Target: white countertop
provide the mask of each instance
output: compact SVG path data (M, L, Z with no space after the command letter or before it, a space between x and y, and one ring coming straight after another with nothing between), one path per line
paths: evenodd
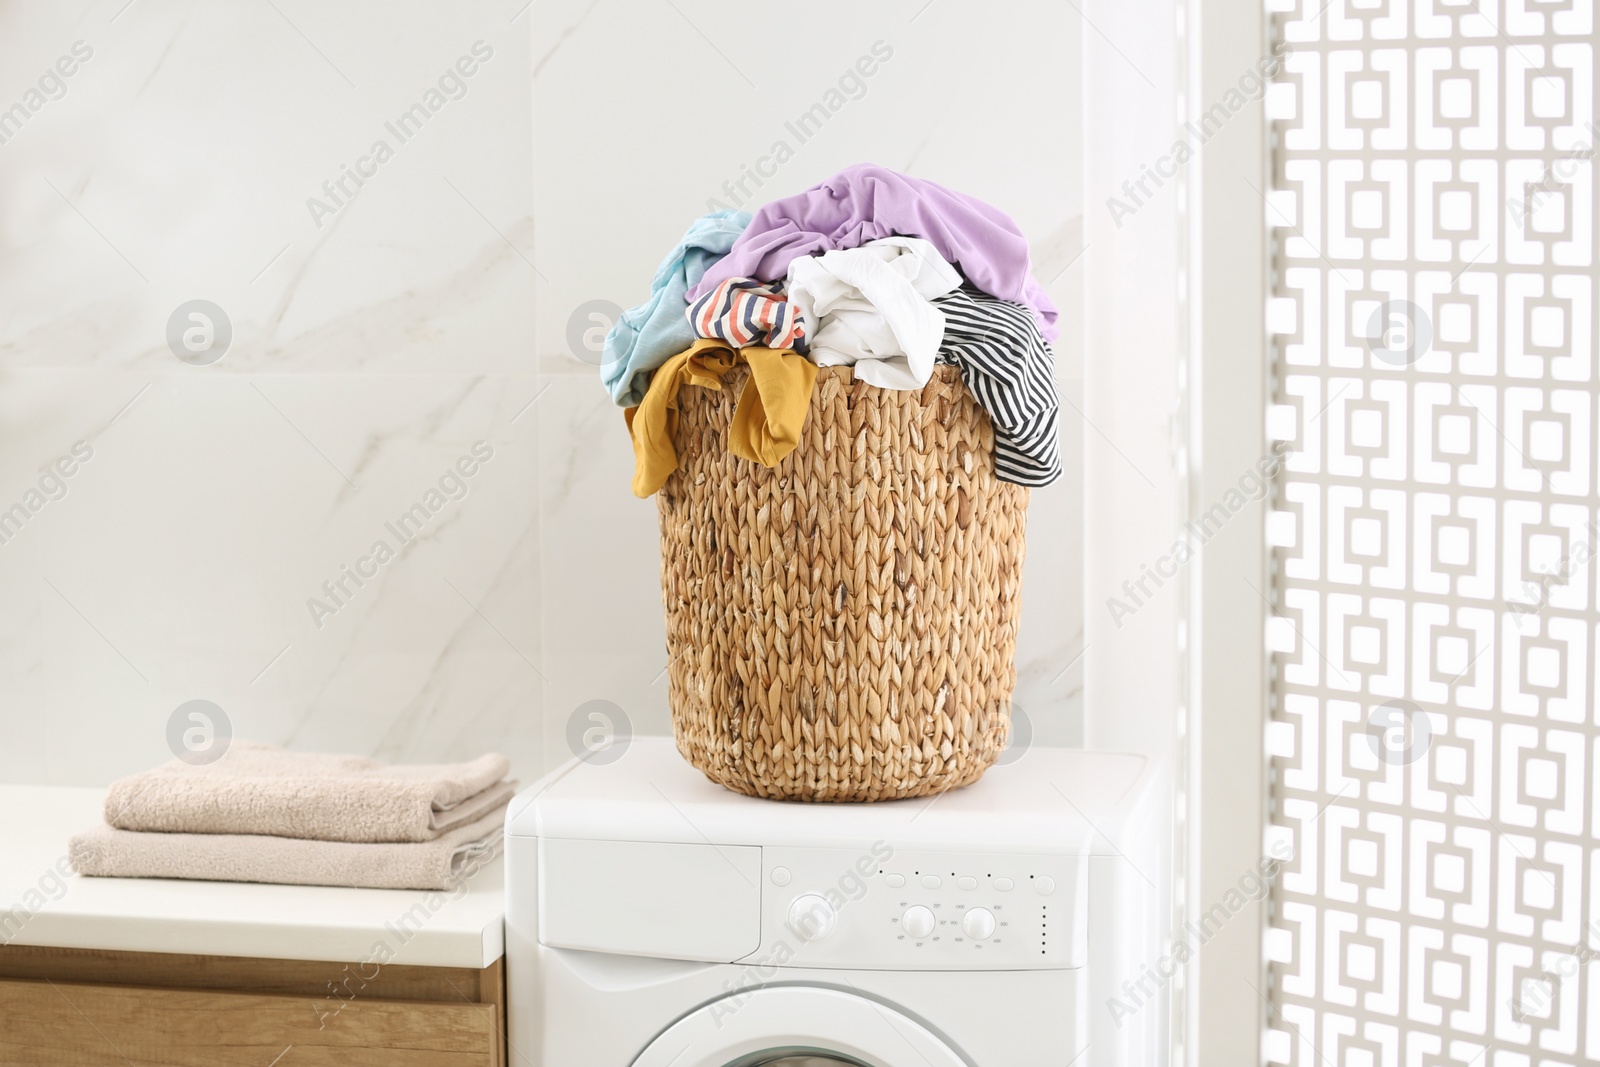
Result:
M504 953L503 860L487 865L469 882L465 894L220 882L66 876L68 838L99 822L104 789L0 785L0 944L344 962L372 959L379 941L387 942L394 964L487 968ZM407 939L397 921L409 913L421 917L420 928Z

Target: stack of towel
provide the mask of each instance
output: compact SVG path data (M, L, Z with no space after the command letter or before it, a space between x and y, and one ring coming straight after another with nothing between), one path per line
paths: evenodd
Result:
M72 866L81 875L191 879L405 889L451 889L498 853L506 808L518 784L506 779L510 761L496 753L458 764L393 766L362 757L295 752L253 742L235 741L218 761L200 767L176 760L154 770L116 781L105 801L105 824L73 837L69 851Z
M858 164L801 193L769 203L753 214L719 209L695 221L658 267L649 301L621 314L606 339L600 374L614 401L625 408L636 457L633 491L642 498L656 491L678 465L673 440L681 386L715 388L738 363L748 363L751 375L735 411L727 445L733 454L774 467L796 448L808 412L817 367L853 366L855 380L883 389L921 390L939 364L954 365L994 425L996 477L1025 486L1048 486L1062 473L1057 430L1059 405L1050 344L1058 335L1057 311L1032 273L1027 241L1011 217L973 197L871 164Z

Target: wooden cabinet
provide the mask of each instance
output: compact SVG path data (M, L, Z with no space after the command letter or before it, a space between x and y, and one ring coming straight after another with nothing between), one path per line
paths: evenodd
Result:
M370 1067L505 1067L503 962L484 969L335 963L6 946L0 948L0 1067L101 1067Z

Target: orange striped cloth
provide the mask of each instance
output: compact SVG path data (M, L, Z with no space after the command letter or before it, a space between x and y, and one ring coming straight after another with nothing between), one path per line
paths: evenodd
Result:
M737 348L759 345L773 349L791 350L804 354L807 347L805 324L796 307L784 298L782 283L764 283L748 278L731 278L720 283L689 306L685 312L696 335L703 338L721 340Z

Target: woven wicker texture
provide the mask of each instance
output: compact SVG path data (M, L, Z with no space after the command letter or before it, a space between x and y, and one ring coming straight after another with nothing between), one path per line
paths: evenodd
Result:
M679 751L713 780L738 792L769 798L814 801L871 801L932 794L973 782L1000 756L1008 739L1028 490L994 477L991 423L952 367L941 367L921 392L891 391L855 382L851 368L822 368L799 447L772 469L728 455L724 437L748 369L731 372L722 391L685 387L676 439L680 465L658 494L672 718Z

